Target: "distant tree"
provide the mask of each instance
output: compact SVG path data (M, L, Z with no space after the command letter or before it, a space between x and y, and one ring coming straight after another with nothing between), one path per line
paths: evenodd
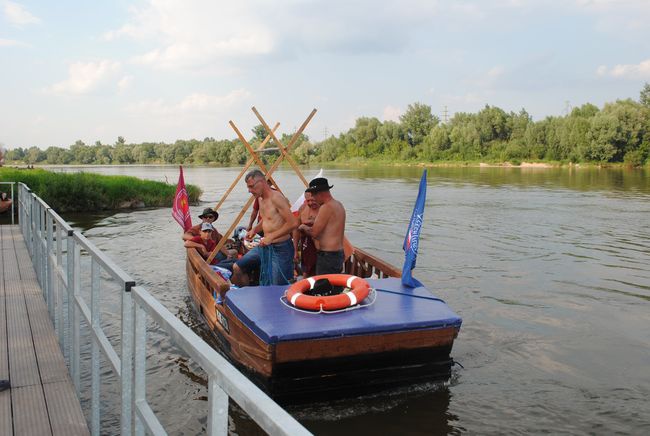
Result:
M119 143L114 147L112 149L112 154L111 159L113 163L122 164L130 164L134 162L133 157L131 151L133 150L128 146L123 143Z
M260 143L265 139L267 135L267 131L266 130L262 124L259 124L252 128L252 131L254 135L252 139L252 141L256 141Z
M38 163L46 160L47 156L44 151L37 147L34 146L25 151L24 161L27 163L30 164Z
M639 103L640 102L643 106L650 108L650 83L646 82L643 88L640 93Z
M434 127L438 124L439 119L432 114L430 106L420 103L416 103L412 104L409 104L405 113L400 116L400 121L406 132L409 143L413 146L421 143L431 130Z
M18 147L14 149L12 149L7 151L5 156L6 160L20 161L24 160L25 155L25 151L22 147Z
M577 117L590 118L596 115L599 111L598 107L590 103L586 103L579 107L574 107L570 115L572 117Z

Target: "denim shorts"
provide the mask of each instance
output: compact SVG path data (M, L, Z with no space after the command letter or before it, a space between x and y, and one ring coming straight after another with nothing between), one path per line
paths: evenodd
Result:
M235 262L235 263L239 268L242 271L247 274L254 270L259 268L261 263L260 252L260 246L253 248L247 252L244 256Z
M316 271L316 275L331 274L336 274L341 273L343 269L343 265L345 258L343 250L338 251L317 251Z
M289 283L293 278L294 269L293 265L294 251L293 240L290 238L285 241L269 245L270 246L260 247L261 264L260 285L284 285Z

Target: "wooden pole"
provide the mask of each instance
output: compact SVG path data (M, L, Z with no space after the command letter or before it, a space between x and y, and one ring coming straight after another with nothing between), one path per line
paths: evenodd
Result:
M288 155L288 151L284 149L284 147L271 130L269 126L261 116L255 107L252 107L252 110L255 114L260 122L265 128L274 141L282 151L283 155L287 158L296 173L303 182L306 187L308 186L308 183L297 165L293 159ZM354 247L344 235L343 246L346 260L353 253ZM302 130L299 131L302 133Z
M206 260L209 265L216 255L221 249L231 233L236 227L243 216L254 200L254 196L251 196L240 212L235 220L214 249ZM315 108L312 111L297 131L292 137L289 142L286 149L288 151L302 133L317 111ZM283 159L284 155L283 153L271 166L266 174L267 180L270 176L280 164Z
M290 164L296 173L303 182L305 186L308 186L308 182L307 182L299 168L293 159L289 154L281 142L277 138L274 133L259 113L255 107L252 107L252 110L255 114L258 119L278 146L286 159Z
M245 146L262 171L266 174L268 171L264 163L253 149L248 142L243 136L239 130L231 120L229 123L238 136L240 140ZM266 178L269 180L279 189L278 184L269 176Z
M250 158L240 173L233 182L229 188L226 192L222 197L217 205L215 206L214 210L217 211L224 202L244 174L254 161L254 159ZM264 149L266 145L271 138L271 136L267 135L263 142L260 145L257 150L258 152ZM278 121L272 130L275 131L281 125Z

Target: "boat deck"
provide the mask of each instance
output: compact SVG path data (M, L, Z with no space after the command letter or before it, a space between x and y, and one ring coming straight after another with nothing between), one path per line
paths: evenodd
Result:
M57 338L22 235L17 225L0 225L0 380L10 379L11 388L0 393L0 435L87 435L89 431L60 349Z
M460 328L462 320L440 299L435 297L424 287L412 289L403 287L399 278L387 278L383 279L366 279L372 288L376 289L376 300L372 305L356 310L342 311L338 313L322 314L292 309L279 301L288 286L245 287L226 293L226 304L247 327L266 343L273 344L284 341L333 338L363 334L384 334L394 332L414 331L452 327Z

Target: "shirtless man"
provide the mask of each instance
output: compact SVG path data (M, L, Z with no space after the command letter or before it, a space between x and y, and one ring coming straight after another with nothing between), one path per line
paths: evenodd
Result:
M249 192L259 200L261 221L247 233L247 238L251 239L259 230L263 230L264 236L261 240L258 248L261 263L260 270L260 285L287 284L293 279L293 267L294 247L291 237L292 232L298 226L297 219L290 211L290 205L287 199L281 193L271 189L266 181L264 174L259 170L253 170L246 175L245 180ZM242 283L242 259L233 265L233 281Z
M299 225L299 230L314 238L319 244L316 266L316 275L340 273L343 269L344 255L343 247L346 213L343 205L332 197L330 190L333 186L329 185L326 178L314 178L305 192L312 193L314 199L319 204L320 208L314 223L311 227L305 224Z
M293 232L294 252L294 261L300 263L303 279L315 275L317 252L318 248L317 243L311 236L297 229ZM320 207L314 198L312 192L305 192L305 201L299 210L298 215L299 225L304 224L310 227L313 226ZM300 251L300 260L298 255Z

